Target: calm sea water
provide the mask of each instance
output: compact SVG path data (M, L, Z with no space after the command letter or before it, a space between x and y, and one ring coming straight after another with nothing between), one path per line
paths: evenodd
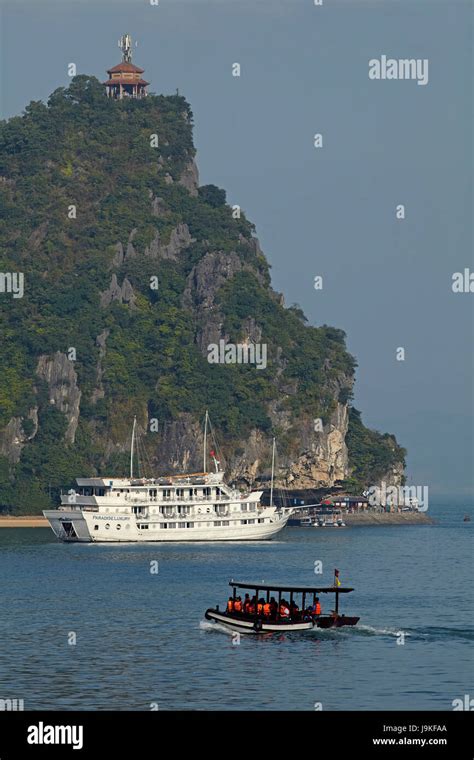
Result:
M60 544L47 529L1 529L0 534L1 611L0 620L0 698L24 698L25 709L88 709L149 710L152 702L162 709L312 710L319 701L324 710L434 710L451 709L452 700L473 693L472 558L473 509L447 504L430 509L439 522L434 526L366 527L315 529L286 528L277 541L259 543L116 546ZM355 586L355 592L342 598L342 611L362 616L358 628L331 632L316 631L265 638L242 637L236 646L231 635L204 622L204 609L227 600L229 578L304 584L332 584L333 568L338 566L343 584ZM314 562L323 561L324 575L314 575ZM159 561L159 574L150 573L150 562ZM462 522L465 512L472 514L472 523Z

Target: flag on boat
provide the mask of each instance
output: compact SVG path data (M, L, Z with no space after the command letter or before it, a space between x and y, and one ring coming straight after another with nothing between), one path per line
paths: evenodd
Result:
M339 587L341 584L339 577L339 570L337 569L335 569L334 574L334 586L335 586Z

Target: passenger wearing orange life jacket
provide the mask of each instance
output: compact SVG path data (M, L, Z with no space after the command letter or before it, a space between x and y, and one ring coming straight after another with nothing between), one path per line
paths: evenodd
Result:
M243 608L241 597L239 595L235 601L233 607L234 611L240 613L242 612L242 608Z
M321 607L318 596L315 599L315 603L313 609L313 615L321 615Z
M265 603L263 598L261 598L258 600L257 607L257 614L261 616L264 612L264 605Z
M248 593L246 593L245 596L243 603L243 612L246 614L250 613L249 612L250 601L250 597Z
M265 617L270 617L271 615L271 606L270 602L266 602L263 607L263 613Z
M226 611L229 613L233 612L234 608L234 601L232 597L229 597L227 604Z

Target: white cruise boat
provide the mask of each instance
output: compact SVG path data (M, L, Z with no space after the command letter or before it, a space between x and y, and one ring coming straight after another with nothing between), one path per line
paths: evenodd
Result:
M227 485L215 454L211 452L216 471L177 475L153 478L133 478L134 421L131 451L131 470L129 478L110 478L106 477L78 478L76 488L61 496L61 507L43 512L56 536L66 542L166 542L263 540L272 538L286 525L292 509L279 509L273 505L273 483L274 455L272 459L272 482L270 506L261 506L260 501L263 491L240 492Z

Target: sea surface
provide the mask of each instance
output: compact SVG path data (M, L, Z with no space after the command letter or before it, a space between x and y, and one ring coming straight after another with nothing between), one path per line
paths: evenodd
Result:
M170 710L452 710L452 701L473 693L473 563L472 544L474 517L472 505L443 503L429 508L436 525L350 527L343 529L287 528L272 542L215 544L69 545L58 542L49 529L0 529L1 612L0 619L0 699L23 699L25 709ZM331 586L335 567L339 568L342 584L356 587L354 592L341 598L341 611L362 616L356 629L308 632L267 637L235 636L205 621L204 612L208 606L224 605L229 593L228 579ZM315 562L323 562L323 575L315 574ZM327 597L321 596L324 612L331 606ZM467 512L473 522L462 522Z

